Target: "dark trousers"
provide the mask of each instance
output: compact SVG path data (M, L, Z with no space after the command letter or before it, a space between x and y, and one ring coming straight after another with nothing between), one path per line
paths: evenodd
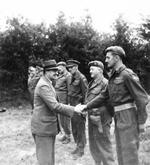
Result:
M60 122L61 126L60 126L63 130L65 134L65 135L69 135L70 137L71 132L71 128L70 123L71 125L71 121L70 117L66 116L60 114L59 117L60 115ZM68 100L67 99L68 96L66 92L58 91L57 90L57 94L59 102L64 103L62 104L67 104Z
M121 165L138 165L139 163L138 157L139 139L137 121L137 116L136 111L133 107L132 109L129 109L118 112L115 113L115 127L116 143L118 160L118 164Z
M89 145L91 154L94 160L96 165L101 165L102 162L103 164L104 165L114 165L115 163L114 159L113 154L112 144L110 138L110 124L105 124L107 125L103 126L103 132L99 132L97 125L95 125L89 121Z
M77 147L82 153L84 150L84 149L86 142L85 127L85 118L80 115L77 114L75 115L71 118L72 132L74 140L77 145Z
M64 116L65 115L60 115L60 122L65 134L66 135L70 136L71 132L71 121L70 117Z
M85 124L86 118L79 114L76 114L75 112L75 114L71 119L72 132L74 140L77 145L77 147L82 153L84 150L84 149L86 142L85 126ZM70 97L70 105L75 106L80 103L81 103L78 97Z
M39 165L54 165L55 163L55 154L54 156L55 150L55 136L40 136L33 134L35 135L33 135L36 146L36 154Z

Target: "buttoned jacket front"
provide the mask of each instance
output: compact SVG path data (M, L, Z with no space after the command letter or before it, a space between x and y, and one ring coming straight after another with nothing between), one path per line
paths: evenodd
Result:
M60 101L61 102L67 104L69 103L69 97L68 93L70 88L71 76L71 75L67 70L65 73L60 75L57 80L56 83L55 87L56 91L57 94Z
M85 96L87 89L87 87L88 83L86 78L81 72L77 71L73 76L72 74L72 79L71 81L69 90L68 94L70 98L74 100L74 105L78 104L79 103L83 103L85 100Z
M109 80L108 87L105 93L102 95L97 96L94 100L88 103L87 106L89 108L94 107L98 107L104 101L106 96L109 96L109 99L113 107L115 106L122 105L128 103L135 103L137 108L138 119L138 123L140 124L144 124L147 118L146 106L148 103L148 96L147 94L141 85L137 76L131 69L125 67L127 66L123 65L119 67L118 70L113 72Z
M109 80L108 89L109 94L109 98L111 102L112 106L116 106L121 105L128 103L135 103L137 108L138 118L138 123L140 124L144 124L147 118L146 106L148 102L148 96L147 94L141 85L138 77L132 70L128 68L124 65L122 65L122 66L118 68L118 70L113 72Z
M32 133L39 135L45 136L49 136L58 134L58 126L57 113L72 117L74 113L74 107L67 105L62 104L57 101L57 98L56 93L51 81L49 80L44 76L39 80L39 81L35 89L34 100L34 106L33 115L31 121L31 129Z
M87 103L91 101L96 97L99 95L104 95L102 94L106 91L108 84L108 80L106 78L102 77L103 78L99 78L95 83L93 79L90 83L89 83L87 91L86 96L85 102ZM104 125L108 123L110 123L111 119L110 113L107 111L109 111L107 105L107 97L106 100L103 101L99 107L100 108L93 108L88 110L89 115L100 115L101 117L102 124Z

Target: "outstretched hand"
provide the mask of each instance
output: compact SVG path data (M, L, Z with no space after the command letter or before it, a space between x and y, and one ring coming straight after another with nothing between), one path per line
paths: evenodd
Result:
M85 110L83 109L86 109L86 105L79 104L75 106L75 110L77 113L81 113Z

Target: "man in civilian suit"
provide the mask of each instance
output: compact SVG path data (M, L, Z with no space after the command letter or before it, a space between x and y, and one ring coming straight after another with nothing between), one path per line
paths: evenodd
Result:
M33 115L31 121L31 131L33 135L35 141L36 147L36 153L38 161L40 165L54 165L55 163L54 155L55 149L55 138L59 131L57 113L62 114L71 117L73 117L75 108L72 106L66 105L58 102L57 99L55 90L53 86L53 81L55 81L57 77L57 68L56 61L54 60L44 61L44 74L39 80L35 89L34 98L34 106Z

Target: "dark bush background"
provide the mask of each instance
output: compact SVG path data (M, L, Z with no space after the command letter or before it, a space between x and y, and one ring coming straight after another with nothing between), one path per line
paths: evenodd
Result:
M81 62L80 67L81 72L85 74L88 80L90 80L88 62L92 60L99 60L104 61L104 56L103 52L105 48L111 45L120 45L125 49L127 56L126 60L124 61L126 65L135 71L139 75L142 84L148 93L150 93L150 24L150 19L146 18L144 19L144 23L135 29L131 28L129 24L125 21L121 15L116 19L112 26L113 34L103 33L97 32L92 25L92 19L88 14L81 22L77 22L65 23L67 22L64 14L61 12L58 17L56 24L50 24L48 27L43 23L36 25L32 24L22 17L18 18L9 18L7 21L7 29L0 32L0 94L0 98L1 102L6 101L13 98L18 95L25 95L27 91L28 67L40 61L47 59L55 59L57 62L61 60L65 61L72 58L77 60Z

